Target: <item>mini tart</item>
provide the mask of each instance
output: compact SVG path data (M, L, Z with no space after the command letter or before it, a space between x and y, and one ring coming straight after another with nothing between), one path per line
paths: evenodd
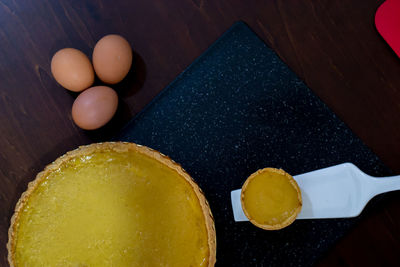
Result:
M216 238L214 222L208 203L199 187L179 165L164 155L149 148L131 143L111 142L83 146L60 157L37 175L35 180L29 183L27 191L23 193L16 206L9 230L8 259L10 266L160 266L214 266L216 259Z
M277 230L288 226L294 221L301 210L302 204L301 192L297 183L292 176L281 169L269 168L264 168L254 173L247 179L242 187L241 194L241 202L243 211L252 224L260 228L267 230Z

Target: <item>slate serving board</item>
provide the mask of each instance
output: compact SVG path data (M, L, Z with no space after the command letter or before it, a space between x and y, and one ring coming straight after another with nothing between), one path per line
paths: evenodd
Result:
M273 51L269 48L242 22L237 22L201 56L181 74L150 104L128 124L114 140L129 141L148 146L162 152L181 164L205 192L215 218L217 237L217 266L309 266L354 224L358 219L312 220L295 221L289 228L278 231L263 231L246 222L234 223L230 200L230 191L239 188L250 174L263 167L274 167L281 168L294 175L345 162L352 162L369 174L379 176L389 175L390 171L377 158L349 129L279 58Z

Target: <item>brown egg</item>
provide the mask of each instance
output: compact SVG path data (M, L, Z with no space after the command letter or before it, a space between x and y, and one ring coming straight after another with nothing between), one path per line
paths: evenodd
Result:
M94 69L99 79L106 83L111 84L115 84L121 81L128 73L132 64L132 50L129 44L126 39L121 36L112 34L113 35L108 35L99 40L95 46L92 57Z
M60 85L69 90L76 92L80 92L89 87L93 84L94 80L94 73L92 65L90 61L86 55L80 51L76 49L72 48L65 48L58 51L53 57L51 61L51 71L55 79Z
M118 103L118 97L116 92L112 88L105 86L96 86L88 89L81 93L76 99L73 104L72 109L72 117L74 121L80 128L88 130L93 130L101 127L111 120L115 113L117 109Z

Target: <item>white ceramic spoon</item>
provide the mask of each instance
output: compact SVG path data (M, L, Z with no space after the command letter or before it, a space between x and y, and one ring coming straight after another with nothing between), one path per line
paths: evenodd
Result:
M377 178L367 175L350 162L294 176L301 190L303 204L302 209L297 218L298 219L344 218L353 217L358 216L364 208L370 199L379 194L391 191L400 190L400 176L384 177ZM235 221L248 221L242 209L240 198L241 189L231 191L232 207Z

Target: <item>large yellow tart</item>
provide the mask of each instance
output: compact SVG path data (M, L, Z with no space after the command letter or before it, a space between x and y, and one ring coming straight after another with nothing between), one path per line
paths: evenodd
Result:
M94 144L81 147L64 155L45 168L28 187L17 203L9 231L8 259L11 266L33 267L38 266L72 266L76 267L93 266L214 266L216 259L216 237L213 219L207 201L198 186L180 166L167 157L149 148L129 143L117 143Z
M247 218L256 226L266 230L276 230L281 229L289 225L294 221L301 210L302 204L301 191L293 177L281 169L269 168L264 168L252 174L246 181L242 187L241 200L243 210Z

